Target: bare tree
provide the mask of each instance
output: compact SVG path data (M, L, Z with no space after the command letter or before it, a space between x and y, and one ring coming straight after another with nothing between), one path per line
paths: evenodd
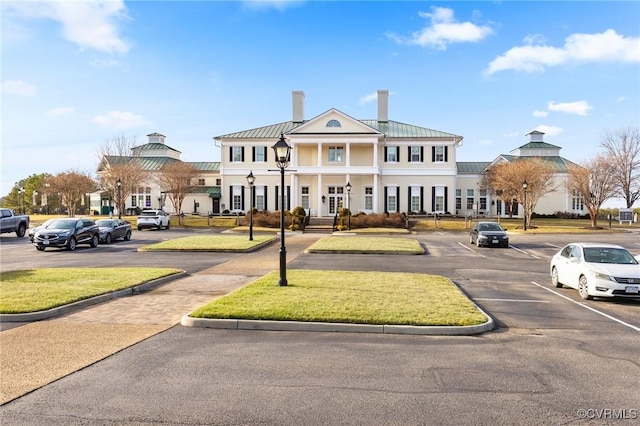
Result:
M186 162L176 161L176 162L165 164L159 171L157 178L158 183L166 194L172 203L176 212L180 213L182 210L182 204L187 194L192 191L193 181L198 175L198 170L191 164Z
M96 188L96 183L90 175L77 171L66 171L58 174L48 179L49 189L51 192L59 194L62 204L67 207L69 217L74 217L77 210L78 203L82 203L85 198L87 193L93 192Z
M613 172L616 182L616 193L626 200L626 208L631 208L636 201L640 199L640 130L636 127L628 127L612 132L605 132L600 145L605 148L610 161L615 167Z
M498 194L507 205L514 199L523 205L525 225L529 227L531 220L531 216L540 198L556 189L554 178L555 166L551 163L535 156L528 158L520 158L510 162L505 162L494 165L485 175L483 182L493 193ZM522 184L527 182L526 195Z
M588 208L591 220L591 226L595 228L597 224L599 211L603 203L610 198L616 193L616 179L614 171L615 165L611 163L608 157L603 155L599 155L594 158L586 161L579 165L574 164L569 166L569 178L567 182L567 189L581 196L584 204Z
M139 187L143 185L149 178L149 172L143 168L138 153L139 151L133 149L136 145L136 138L127 138L124 136L118 136L106 141L99 149L98 155L100 159L98 170L100 187L109 193L115 202L119 212L123 210L125 205L124 201ZM117 181L120 181L120 189L118 190Z

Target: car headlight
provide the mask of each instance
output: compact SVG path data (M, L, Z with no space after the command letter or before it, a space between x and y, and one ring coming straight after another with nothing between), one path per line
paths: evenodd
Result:
M598 279L606 280L616 282L615 278L613 276L606 274L594 271L591 271L592 276Z

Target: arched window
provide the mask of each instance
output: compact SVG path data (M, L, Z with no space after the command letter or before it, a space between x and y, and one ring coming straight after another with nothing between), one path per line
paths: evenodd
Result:
M326 127L341 127L341 123L337 120L333 119L327 122Z

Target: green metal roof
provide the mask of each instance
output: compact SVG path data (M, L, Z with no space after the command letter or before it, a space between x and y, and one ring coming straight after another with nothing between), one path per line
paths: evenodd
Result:
M375 120L356 120L363 124L383 133L388 137L393 138L453 138L461 141L462 136L398 122L394 121L382 122ZM215 140L228 139L277 139L282 134L286 134L293 131L299 126L308 122L308 120L303 122L294 122L290 121L223 135L214 137Z
M187 163L192 165L196 170L202 171L206 171L215 172L220 170L220 162L187 162Z
M148 143L138 146L131 148L134 150L168 150L177 152L181 152L167 145L162 143L152 142L154 143Z
M457 162L456 165L458 174L478 174L484 171L492 162Z
M516 149L561 149L558 146L544 142L528 142L527 144L523 145Z
M159 170L164 166L176 162L183 162L180 160L169 157L142 157L120 156L105 156L105 160L110 164L116 165L119 164L125 164L132 161L136 161L144 171L155 171ZM220 162L184 162L190 164L196 168L196 170L214 172L219 171L220 167Z
M538 159L552 164L555 168L555 173L564 173L568 172L570 164L571 166L576 164L560 156L522 156L502 155L508 161L518 161L530 159Z

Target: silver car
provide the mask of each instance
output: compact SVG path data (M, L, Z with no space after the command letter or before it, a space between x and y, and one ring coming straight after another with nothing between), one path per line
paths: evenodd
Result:
M572 288L577 289L581 298L587 300L597 297L640 297L640 265L637 259L623 247L611 244L589 243L570 243L552 257L550 265L550 272L552 283L559 288L565 285Z

